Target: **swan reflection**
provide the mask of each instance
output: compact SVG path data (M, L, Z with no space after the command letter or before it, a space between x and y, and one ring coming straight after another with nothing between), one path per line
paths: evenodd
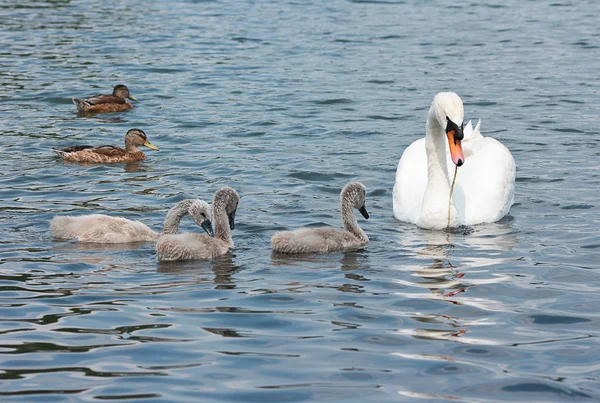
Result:
M242 268L234 262L232 253L227 253L211 260L180 261L170 262L158 262L157 271L163 273L171 273L176 274L189 273L193 271L197 271L201 273L205 273L211 270L214 276L212 281L215 285L215 289L236 289L234 278L234 274Z
M292 255L275 252L271 253L271 266L287 266L296 267L300 266L308 268L318 267L322 268L335 268L339 267L342 271L354 271L364 269L369 267L368 255L364 249L359 250L352 250L335 253L323 253L301 254Z
M508 310L503 304L492 296L478 297L468 296L468 290L472 287L485 284L502 282L510 280L509 276L492 272L492 265L503 265L518 258L511 251L519 243L512 226L512 220L508 217L500 222L459 228L448 231L432 231L411 227L398 233L397 241L401 248L413 256L410 264L394 267L398 270L408 271L419 280L400 278L393 281L406 287L406 291L402 291L395 293L405 298L442 301L449 304L470 306L483 310ZM465 336L469 326L487 324L485 319L467 319L434 313L419 312L415 313L402 313L419 323L428 325L405 329L397 331L418 338L456 340L460 338L462 343L469 343L472 339Z
M59 263L61 262L66 263L85 263L94 265L108 263L114 263L116 255L120 252L137 252L147 248L151 249L153 244L146 242L141 242L114 244L91 243L69 242L63 243L55 243L52 248L52 251L56 252L54 262Z

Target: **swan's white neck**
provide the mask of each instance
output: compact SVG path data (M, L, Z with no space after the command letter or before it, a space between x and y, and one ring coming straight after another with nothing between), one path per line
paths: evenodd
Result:
M446 136L443 128L437 119L436 114L432 106L429 111L426 127L426 132L425 141L428 170L428 183L424 194L419 222L419 226L424 228L441 229L447 227L448 209L448 199L450 195L450 187L448 177L446 150ZM457 214L456 209L452 203L451 210L451 226L457 225Z
M368 243L369 239L365 232L359 226L354 212L353 205L352 201L346 199L341 201L341 212L343 224L345 230L351 233L364 243Z

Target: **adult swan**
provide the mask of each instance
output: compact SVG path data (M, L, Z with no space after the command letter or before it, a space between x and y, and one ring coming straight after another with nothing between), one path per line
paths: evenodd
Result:
M474 130L470 122L464 127L464 115L462 99L454 92L442 92L435 96L428 113L425 137L414 142L405 150L398 164L393 192L393 205L394 215L397 219L415 224L420 227L430 229L442 229L448 225L448 204L451 184L455 165L459 167L454 188L450 214L450 226L469 225L496 221L506 215L514 201L515 173L515 162L510 151L496 139L480 136L480 121Z

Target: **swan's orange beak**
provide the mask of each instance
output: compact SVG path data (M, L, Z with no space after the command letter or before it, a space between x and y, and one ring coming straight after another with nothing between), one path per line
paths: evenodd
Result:
M459 167L463 165L465 161L465 158L463 153L462 148L461 142L464 137L462 125L461 128L449 119L447 119L447 124L446 133L448 140L449 147L453 163Z

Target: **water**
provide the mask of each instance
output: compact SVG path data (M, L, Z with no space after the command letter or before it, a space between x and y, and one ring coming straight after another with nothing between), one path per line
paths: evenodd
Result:
M269 2L235 1L3 1L0 28L0 173L0 400L15 402L135 401L328 402L467 401L597 401L600 397L599 314L600 270L598 79L600 35L596 1L552 2L348 1ZM391 193L396 165L404 147L423 135L427 109L435 92L453 89L464 99L467 119L483 118L482 131L509 146L518 164L516 203L503 221L448 233L425 231L392 219ZM157 264L152 244L129 246L93 246L51 240L47 224L55 214L105 213L138 219L159 230L168 208L185 197L211 198L213 192L225 184L236 188L241 195L232 253L214 261L167 265ZM317 225L340 226L338 195L343 185L356 179L367 185L370 220L359 220L372 242L361 251L283 259L270 256L269 239L278 230ZM122 145L124 133L131 127L142 128L161 151L148 151L145 163L95 166L64 164L49 149L82 143ZM126 83L139 101L128 113L78 117L70 98L108 91L117 83ZM184 230L197 230L186 220Z

